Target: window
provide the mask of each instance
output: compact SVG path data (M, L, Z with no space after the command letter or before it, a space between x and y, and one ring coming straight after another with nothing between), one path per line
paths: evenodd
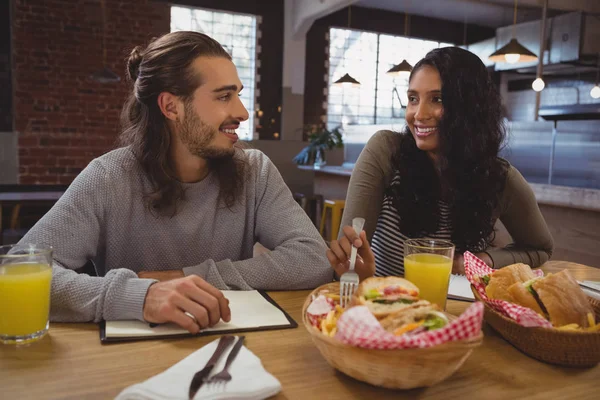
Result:
M171 6L171 31L189 30L205 33L221 43L231 56L244 87L240 95L241 99L249 114L249 120L242 123L237 131L240 139L247 140L255 139L255 124L254 115L256 94L255 89L256 84L257 16L178 6Z
M347 29L331 28L330 32L327 113L327 123L330 128L341 125L380 125L404 123L404 112L398 98L402 101L402 105L406 106L407 100L406 92L408 81L389 76L386 72L394 65L405 59L412 65L419 61L430 50L440 47L452 46L452 44ZM332 85L332 84L347 72L361 83L360 87ZM359 140L364 142L365 137Z

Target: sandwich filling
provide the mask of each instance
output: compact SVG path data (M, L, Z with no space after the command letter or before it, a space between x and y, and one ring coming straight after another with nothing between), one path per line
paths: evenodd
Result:
M487 286L489 284L490 280L490 275L485 275L480 278L483 283Z
M540 307L543 313L544 313L544 317L549 320L549 314L544 304L541 300L538 294L534 288L533 289L533 284L541 278L537 277L535 278L530 280L523 283L523 284L528 291L530 293L531 293L534 298Z
M428 331L442 328L448 324L448 318L441 312L437 311L431 306L422 306L417 309L409 309L403 310L391 315L381 322L382 326L388 331L392 333L396 336L408 335L410 336L419 334Z
M443 327L447 324L448 320L445 315L439 312L435 311L431 311L425 318L413 323L408 323L394 330L393 335L399 336L404 334L408 334L413 335L426 331L432 330L439 329Z
M385 304L393 304L397 303L406 304L412 304L418 300L418 291L406 288L399 285L383 285L377 288L372 288L363 294L365 300L369 300L374 303Z

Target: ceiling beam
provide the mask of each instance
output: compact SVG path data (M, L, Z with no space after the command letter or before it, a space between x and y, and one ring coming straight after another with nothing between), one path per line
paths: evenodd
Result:
M580 11L588 13L600 13L600 1L596 0L549 0L548 8L553 10L564 11ZM518 7L537 8L542 8L544 1L542 0L518 0ZM508 7L513 7L514 3L514 0L467 0L473 2L500 5Z
M315 20L340 10L348 6L357 1L358 0L293 0L292 18L293 34L294 39L303 39Z

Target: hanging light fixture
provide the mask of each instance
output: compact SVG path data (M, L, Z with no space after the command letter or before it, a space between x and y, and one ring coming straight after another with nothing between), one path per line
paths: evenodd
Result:
M408 80L408 79L413 68L404 58L400 63L395 65L387 71L387 74L404 80ZM405 13L404 36L408 38L409 26L409 17L407 13Z
M596 76L595 85L591 90L590 92L590 96L595 99L596 99L600 98L600 88L599 84L600 80L600 54L599 52L597 63L598 63L597 68L597 72Z
M538 92L542 91L545 87L545 83L543 79L539 77L535 79L532 84L532 89L537 92Z
M489 56L489 60L495 62L507 62L512 64L519 62L529 62L536 61L537 57L535 54L518 42L516 38L517 7L518 0L515 0L514 5L514 14L513 21L512 38L509 43L497 50Z
M361 84L357 80L352 77L347 73L339 79L333 83L345 86L358 86Z
M343 86L360 86L360 82L355 79L347 73L333 83L336 85ZM351 13L351 6L348 6L348 29L350 29ZM345 58L344 60L344 65L345 63Z
M544 3L542 11L542 16L540 34L540 46L538 62L536 75L536 79L532 83L532 89L537 92L536 96L535 119L538 120L539 116L539 109L541 101L540 93L545 87L545 83L543 79L543 65L544 55L546 43L546 26L547 18L548 0L544 0Z
M91 75L91 79L98 82L103 83L115 83L120 81L120 77L106 66L107 51L106 48L106 11L105 0L100 1L102 12L102 41L103 59L102 61L103 65L102 69L95 72Z

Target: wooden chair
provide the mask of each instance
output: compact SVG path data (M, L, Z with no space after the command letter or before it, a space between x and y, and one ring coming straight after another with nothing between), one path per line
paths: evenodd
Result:
M327 213L329 209L331 215L330 226L330 232L329 241L336 240L338 236L341 220L342 214L345 207L345 200L335 200L325 199L323 209L321 220L320 229L321 236L326 240L325 232L327 217Z

